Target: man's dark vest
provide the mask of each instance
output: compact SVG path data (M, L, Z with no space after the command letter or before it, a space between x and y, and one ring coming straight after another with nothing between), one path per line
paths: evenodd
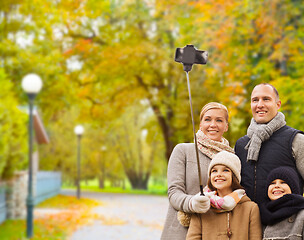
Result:
M300 180L300 187L303 192L303 180L301 176L297 170L295 160L292 155L292 143L294 138L297 133L304 133L300 131L292 128L288 126L284 126L275 132L273 134L269 139L262 143L261 149L260 149L258 161L247 161L247 156L248 150L245 149L245 147L249 141L249 137L247 135L237 140L235 147L235 151L237 155L241 160L242 167L241 170L241 184L245 189L247 194L251 200L259 204L264 201L267 196L267 192L268 186L266 186L266 180L268 175L271 170L280 166L287 166L291 167L296 170L297 173Z

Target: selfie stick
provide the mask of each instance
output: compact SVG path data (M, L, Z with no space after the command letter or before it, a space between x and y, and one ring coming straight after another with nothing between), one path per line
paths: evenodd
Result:
M201 174L200 163L198 151L197 140L195 128L195 126L193 114L192 104L191 93L189 77L189 73L187 72L186 71L187 81L188 90L189 98L189 102L190 106L191 114L192 121L193 131L195 146L196 155L198 168L198 173L200 188L201 195L204 195L203 191L203 187L202 183Z
M192 123L194 140L195 146L196 157L197 161L198 171L199 182L201 195L204 195L203 190L203 186L201 176L200 162L199 157L195 127L192 104L191 92L189 76L189 70L190 72L194 63L202 64L206 64L208 53L205 51L199 51L195 49L193 45L187 45L185 48L181 49L182 48L177 48L176 50L175 61L179 62L183 64L183 68L186 73L189 98L189 102L190 106Z

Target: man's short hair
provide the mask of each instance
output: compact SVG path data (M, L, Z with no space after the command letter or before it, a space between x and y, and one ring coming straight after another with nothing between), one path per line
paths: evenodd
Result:
M277 90L272 84L268 83L261 83L257 85L254 87L262 85L266 86L270 86L273 90L275 94L277 102L279 100L280 100L279 94Z

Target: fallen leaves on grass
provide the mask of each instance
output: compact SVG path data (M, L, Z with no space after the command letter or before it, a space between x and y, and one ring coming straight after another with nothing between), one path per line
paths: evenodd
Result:
M108 217L106 218L102 216L99 216L99 220L101 220L103 225L123 225L127 224L127 221L117 218L112 218L114 217L110 218Z
M137 224L140 225L153 229L157 229L161 230L163 229L163 225L158 223L147 223L141 220L139 220L138 219Z
M73 196L69 196L61 195L60 194L52 198L48 199L37 206L39 208L47 208L66 209L77 209L86 207L91 208L97 206L103 205L104 204L100 201L84 198L77 199L77 198Z
M39 228L46 230L40 232L35 235L39 239L43 239L42 237L56 235L63 231L68 235L74 231L81 226L86 225L93 224L94 220L99 218L99 216L91 212L92 208L97 206L102 205L102 202L90 199L82 198L80 199L70 196L59 195L46 201L42 204L37 207L42 208L50 208L60 209L62 210L56 213L52 213L52 211L49 211L50 213L45 212L41 215L38 214L39 217L35 220L35 225L40 226Z
M101 217L91 212L93 207L103 205L103 203L99 201L84 198L78 199L76 197L70 196L59 195L49 199L35 207L35 211L33 229L33 235L32 240L61 240L68 239L68 236L72 234L76 229L84 225L90 225L96 220L100 219ZM26 221L24 220L8 220L0 225L0 240L25 240L26 232Z

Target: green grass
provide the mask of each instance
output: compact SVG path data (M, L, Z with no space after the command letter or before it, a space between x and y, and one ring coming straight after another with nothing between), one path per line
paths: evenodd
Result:
M26 228L25 221L23 220L7 220L1 224L0 227L0 239L3 240L21 240L25 239L26 233L25 234Z
M127 182L125 183L125 187L115 187L111 186L110 182L106 182L104 187L103 189L99 188L97 179L93 179L95 180L83 181L81 183L81 190L110 193L122 193L133 194L154 195L167 195L167 186L166 182L162 183L158 183L151 181L150 181L148 186L148 190L146 190L132 189L131 185ZM77 187L69 185L68 185L64 183L62 187L64 189L74 189Z
M6 220L5 222L0 225L0 239L3 240L28 240L28 238L26 238L26 224L25 220ZM59 225L57 227L53 225L54 226L45 225L41 222L35 222L34 225L33 238L30 239L35 240L62 240L67 239L67 234L64 229L60 229Z
M62 229L59 225L54 222L54 220L50 220L46 225L45 222L39 221L34 221L33 238L30 239L35 240L62 240L67 238L68 234L68 232L66 232L66 229ZM27 240L26 235L26 222L23 218L22 220L7 220L0 225L0 239L3 240Z

